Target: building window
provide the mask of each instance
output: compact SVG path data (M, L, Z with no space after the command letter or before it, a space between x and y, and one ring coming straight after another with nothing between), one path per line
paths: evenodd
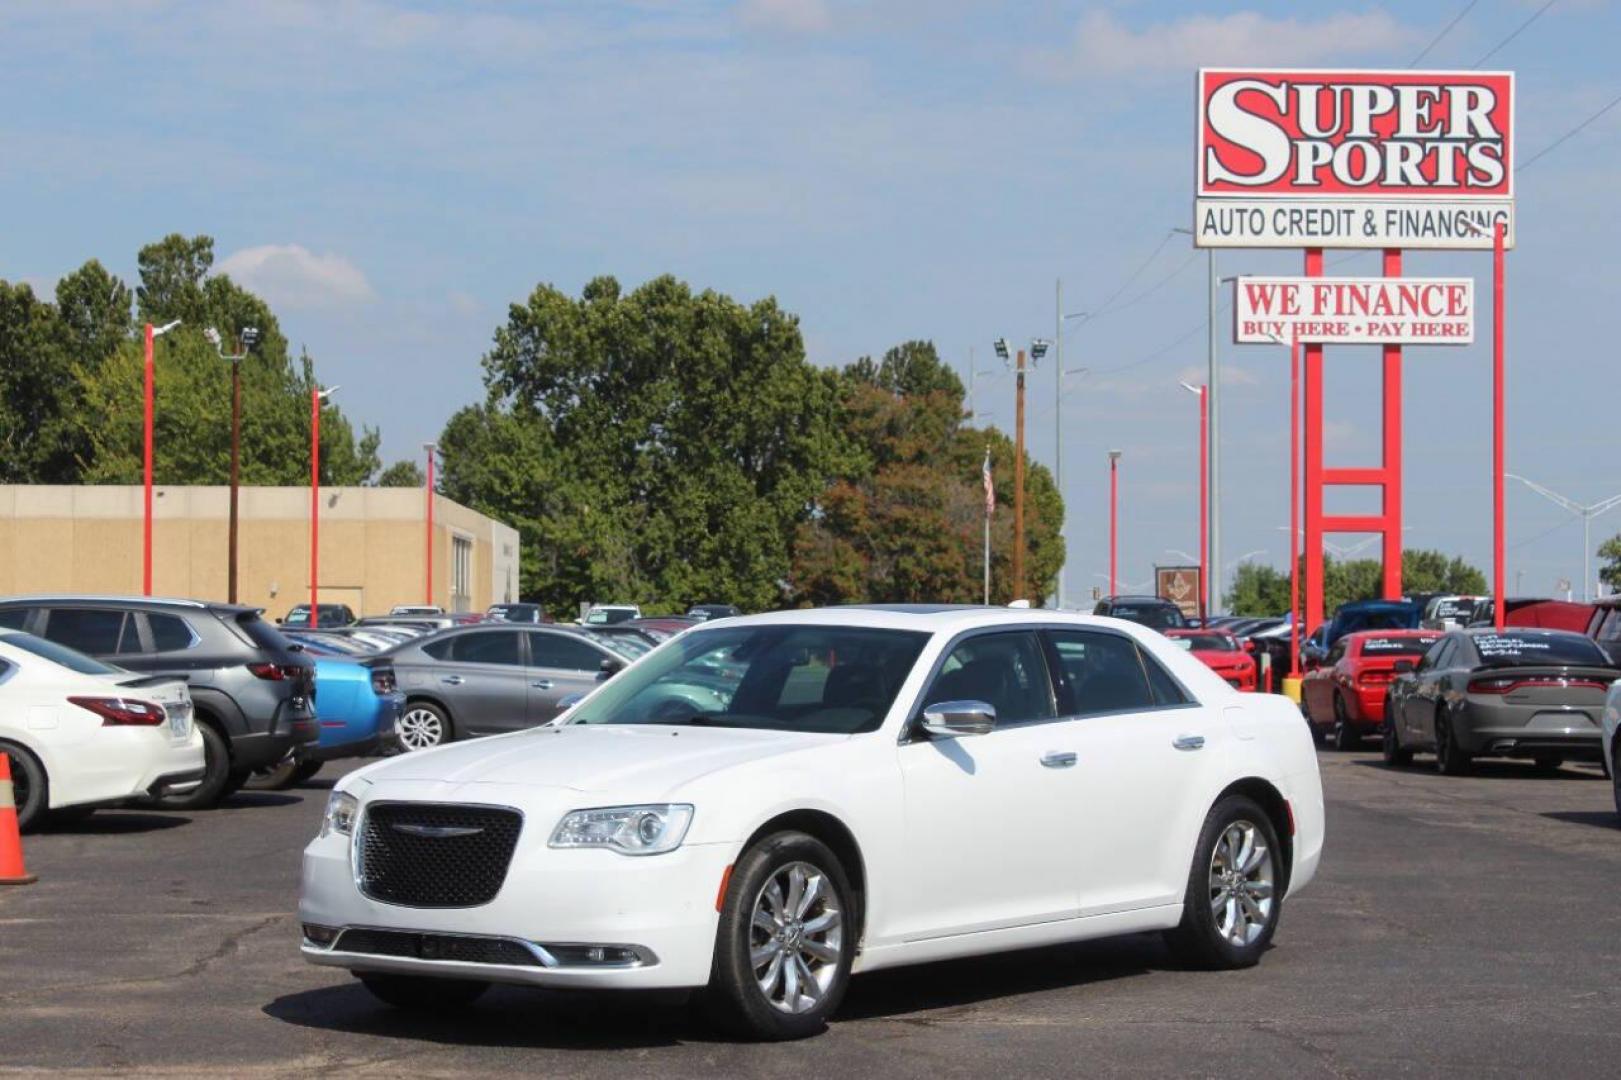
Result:
M472 600L471 588L472 574L473 544L470 538L455 536L453 540L452 593L452 609L456 612L465 612L471 610Z

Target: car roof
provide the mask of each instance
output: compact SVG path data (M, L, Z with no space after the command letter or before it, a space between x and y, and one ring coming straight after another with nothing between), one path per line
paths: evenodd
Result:
M688 633L722 632L750 625L808 625L910 630L932 633L950 633L987 626L1045 624L1084 627L1131 627L1134 633L1144 629L1139 625L1122 620L1051 609L990 607L975 605L878 604L785 610L730 618L710 629L705 623L696 625Z
M6 606L47 605L89 606L106 605L156 610L206 610L221 614L259 613L260 609L248 606L180 598L87 594L37 594L33 595L5 597L0 603Z

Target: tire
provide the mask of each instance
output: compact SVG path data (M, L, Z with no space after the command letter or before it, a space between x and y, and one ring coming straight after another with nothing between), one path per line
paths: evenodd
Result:
M1617 814L1621 816L1621 736L1618 736L1612 750L1612 759L1610 763L1610 773L1612 781L1614 802Z
M454 727L446 710L433 702L417 700L407 703L398 723L398 737L402 751L408 752L436 747L451 741L455 738Z
M31 752L14 743L0 741L0 752L8 756L19 829L22 832L29 832L43 824L48 815L49 783L43 767Z
M1553 774L1558 772L1563 764L1564 758L1556 756L1539 756L1534 759L1534 766L1540 773Z
M299 764L293 776L292 786L301 786L316 776L320 771L324 763L319 761L306 761Z
M1450 718L1444 711L1438 710L1435 725L1435 748L1437 770L1443 775L1456 776L1468 775L1472 767L1472 758L1470 754L1458 747Z
M198 727L204 743L205 775L199 786L187 792L159 797L155 802L160 808L177 810L193 810L215 807L227 794L231 776L229 747L222 735L208 723L200 723Z
M489 990L489 983L480 981L376 973L356 974L368 991L384 1003L399 1009L417 1012L436 1012L467 1007Z
M1281 913L1282 850L1271 822L1260 806L1243 795L1228 795L1211 808L1200 834L1188 880L1181 923L1166 935L1173 950L1191 966L1208 969L1232 969L1256 965L1272 939ZM1244 864L1236 864L1235 855L1244 857Z
M1413 751L1402 744L1395 719L1391 701L1386 698L1384 728L1382 736L1382 757L1386 766L1397 767L1409 765L1413 757Z
M1348 717L1343 697L1336 692L1333 699L1334 726L1333 731L1333 747L1340 752L1348 752L1360 749L1363 741L1362 734L1351 723Z
M855 949L858 921L847 877L837 857L824 843L805 833L790 831L770 835L752 846L734 865L720 917L711 980L704 1000L712 1019L725 1030L742 1037L765 1041L796 1039L820 1033L846 993Z
M251 772L244 786L251 790L281 791L294 785L299 764L294 751L289 750L280 761L273 765L262 767Z

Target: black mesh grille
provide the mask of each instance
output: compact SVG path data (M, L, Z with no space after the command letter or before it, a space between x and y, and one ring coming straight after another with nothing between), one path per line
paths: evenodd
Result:
M335 946L336 951L395 957L403 957L485 964L499 964L513 966L542 966L535 954L517 942L504 939L366 929L351 929L344 932Z
M504 881L521 827L521 814L511 809L445 804L385 803L367 807L358 849L362 892L379 901L414 907L469 907L488 903L497 895Z

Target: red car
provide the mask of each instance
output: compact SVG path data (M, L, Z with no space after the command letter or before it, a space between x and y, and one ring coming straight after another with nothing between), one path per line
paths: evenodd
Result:
M1217 630L1193 629L1169 629L1163 632L1169 637L1183 644L1194 656L1240 691L1254 692L1257 687L1257 662L1234 635Z
M1336 642L1322 665L1304 675L1301 689L1303 710L1315 738L1331 737L1336 750L1356 749L1364 739L1382 732L1386 697L1398 660L1418 661L1443 634L1436 630L1369 630L1350 633Z

